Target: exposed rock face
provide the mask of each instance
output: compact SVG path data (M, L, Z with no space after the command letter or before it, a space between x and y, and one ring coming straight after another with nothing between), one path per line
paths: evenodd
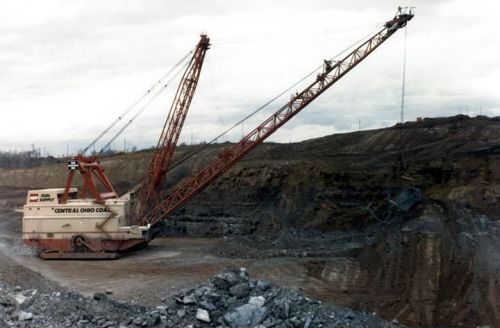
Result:
M402 131L403 144L402 163L398 162L399 128L393 128L329 136L294 144L264 144L216 181L177 213L168 225L170 234L223 235L276 231L282 228L294 227L330 230L360 228L374 220L367 210L368 206L380 219L386 215L386 198L395 196L402 188L414 184L422 190L424 197L472 208L495 219L500 211L500 144L500 120L481 118L471 119L465 116L443 119L427 119L420 123L406 123ZM213 149L197 156L194 166L183 168L185 175L173 174L172 185L177 179L196 171L202 164L200 157L210 158ZM411 178L412 182L400 179L402 175Z
M498 301L500 293L500 223L487 216L475 214L472 210L459 206L428 200L418 206L405 217L398 217L384 225L376 225L378 232L368 229L355 233L348 231L331 233L291 231L267 236L235 237L221 244L217 252L228 256L241 257L247 255L258 257L273 257L277 270L284 270L278 257L283 257L285 265L291 265L286 257L295 256L300 258L291 270L307 270L299 274L311 277L316 281L307 286L309 293L335 304L376 313L386 319L394 318L408 326L465 326L498 325L500 309Z
M397 130L390 130L335 136L289 145L266 145L265 160L257 161L258 155L254 155L234 170L226 174L217 184L187 207L183 213L212 210L205 204L217 204L214 194L230 200L224 212L236 217L238 211L255 218L257 233L290 227L311 228L333 231L368 228L376 220L365 210L369 203L378 218L385 218L385 195L394 195L403 183L397 178L401 174L414 178L413 183L422 190L425 202L405 217L380 228L383 234L367 234L365 239L353 236L344 238L345 249L337 249L338 242L318 239L326 245L322 253L344 257L311 267L312 271L340 294L336 302L359 309L374 311L386 318L396 318L405 324L423 326L448 325L500 325L499 215L500 181L500 125L497 120L457 118L427 120L422 124L408 124L403 131L405 147L402 170L395 165ZM292 238L279 248L267 243L268 248L244 244L259 249L253 255L265 253L269 256L314 256L322 247L297 248Z
M500 307L498 303L500 292L500 247L499 222L466 210L432 204L422 206L420 215L404 224L399 231L393 230L372 248L363 250L359 257L363 270L368 273L368 289L383 295L394 295L394 299L379 300L367 306L387 316L392 316L408 324L423 326L443 325L477 325L484 324L497 325L500 321Z

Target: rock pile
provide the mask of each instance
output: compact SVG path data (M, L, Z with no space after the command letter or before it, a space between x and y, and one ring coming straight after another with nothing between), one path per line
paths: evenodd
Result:
M0 285L0 327L115 327L119 328L132 327L210 327L233 328L242 327L275 328L296 327L304 328L321 327L400 327L397 323L387 322L373 315L360 313L347 309L329 307L289 289L285 289L265 281L250 280L246 269L238 269L224 270L199 287L185 291L166 299L164 303L153 309L110 300L105 293L95 294L93 298L84 297L78 294L65 292L56 292L49 294L40 294L35 290L22 290L4 285Z
M237 270L225 270L213 277L205 284L197 288L183 292L166 303L167 325L174 327L229 327L233 328L242 327L256 327L261 328L274 327L278 328L293 327L307 328L311 327L400 327L397 323L387 322L373 315L365 314L342 308L332 308L324 305L319 301L312 300L292 290L282 288L266 281L251 280L245 268Z
M110 300L103 294L105 298L88 298L76 293L64 292L40 293L34 289L22 291L20 287L14 287L0 283L0 328L9 327L92 327L119 327L121 323L131 322L136 317L143 316L149 311L145 308L140 306L117 302Z

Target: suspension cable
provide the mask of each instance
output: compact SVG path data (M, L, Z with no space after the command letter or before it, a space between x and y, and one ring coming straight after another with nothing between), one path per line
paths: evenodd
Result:
M405 99L406 77L406 71L407 49L407 34L408 26L405 27L404 40L403 62L402 81L401 96L400 119L399 140L398 159L401 172L403 166L402 149L402 142L403 144L402 138L404 119Z
M404 44L403 65L402 83L401 104L401 125L404 121L404 117L405 97L405 93L406 75L406 71L407 51L407 31L408 27L406 25L405 29L404 40Z
M123 133L125 129L129 127L142 112L162 93L175 78L179 76L180 73L184 71L189 64L189 61L186 61L184 65L164 84L161 87L141 108L141 109L137 111L134 115L108 142L105 146L103 146L99 152L99 154L102 154L119 136Z
M151 94L152 91L162 84L164 79L166 78L189 57L192 53L194 49L190 51L166 73L156 82L151 85L145 92L142 96L141 96L131 105L122 113L120 114L118 118L114 121L104 130L88 145L84 149L80 151L80 154L83 155L92 147L107 133L131 111L143 101L147 96Z
M220 134L209 141L188 154L184 157L176 162L171 166L170 170L172 170L186 161L212 144L228 133L235 128L265 108L276 100L308 78L314 74L324 66L320 65L311 72L271 99L242 119L229 128L224 131ZM339 53L333 57L328 61L333 61L340 56L346 52L350 49L363 42L367 39L371 37L375 32L371 32L364 37L350 45Z

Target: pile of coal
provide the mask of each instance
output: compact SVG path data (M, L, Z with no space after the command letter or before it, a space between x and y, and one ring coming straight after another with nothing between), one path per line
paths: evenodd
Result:
M402 327L395 322L387 322L373 315L357 312L343 308L333 308L304 296L293 290L282 288L266 281L250 279L246 269L237 269L225 270L213 277L205 284L197 288L183 292L168 300L162 309L166 315L166 325L170 327L251 327L266 328L274 327L278 328L293 327L299 328L322 327Z
M14 287L0 282L0 328L13 327L50 327L54 328L63 327L119 327L124 323L132 322L136 317L143 316L149 312L147 308L126 303L122 303L111 300L104 294L97 294L92 298L86 297L79 294L65 291L60 292L42 293L35 289L22 290L19 286Z
M250 279L246 269L227 269L211 278L204 284L194 289L190 289L168 298L160 305L155 308L150 308L111 300L105 293L97 293L92 297L85 297L77 293L65 292L39 293L36 289L26 290L0 283L0 328L9 327L86 327L92 328L163 327L183 327L187 328L206 327L234 328L238 327L277 328L348 327L401 327L395 322L387 322L373 315L353 311L349 309L330 307L304 296L293 290L282 288L266 281Z

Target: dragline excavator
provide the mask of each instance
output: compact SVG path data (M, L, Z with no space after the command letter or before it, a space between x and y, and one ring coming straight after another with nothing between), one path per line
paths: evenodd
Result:
M57 189L29 190L23 210L23 226L22 231L24 244L38 249L41 257L47 259L111 259L134 249L147 245L155 236L155 228L161 222L169 219L174 212L185 204L292 118L363 60L398 30L404 27L414 16L412 9L399 8L397 14L384 24L383 28L340 60L325 61L321 71L305 89L294 94L288 102L240 140L220 152L214 160L192 177L182 181L163 199L160 192L165 182L179 136L197 86L205 55L211 43L206 34L201 36L182 78L145 177L135 191L118 196L97 157L80 154L67 163L69 171L65 187ZM82 190L72 187L73 177L78 171L82 178Z

